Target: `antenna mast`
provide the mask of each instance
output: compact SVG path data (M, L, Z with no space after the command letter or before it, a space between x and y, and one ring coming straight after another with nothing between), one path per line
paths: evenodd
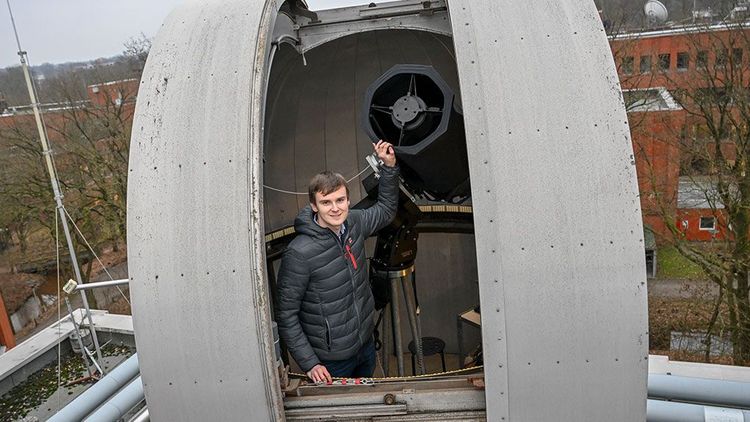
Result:
M6 1L18 48L18 53L28 90L42 148L42 152L50 178L57 209L61 220L69 251L71 263L74 269L76 279L79 284L83 284L77 257L68 224L66 213L63 202L56 170L52 158L52 152L47 139L32 78L29 70L27 52L22 49L10 3L10 0ZM81 289L81 295L87 318L89 322L90 329L98 360L102 361L102 356L90 309L85 291Z

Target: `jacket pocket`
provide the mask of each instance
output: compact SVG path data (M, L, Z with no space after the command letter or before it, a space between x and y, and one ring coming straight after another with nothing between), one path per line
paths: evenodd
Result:
M326 317L325 322L325 338L327 347L330 352L331 349L331 332L330 325Z

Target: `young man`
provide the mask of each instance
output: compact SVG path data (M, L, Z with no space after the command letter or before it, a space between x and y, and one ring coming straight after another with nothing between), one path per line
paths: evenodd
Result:
M295 360L314 382L330 382L333 377L371 377L375 368L374 329L374 301L369 285L364 247L365 239L389 223L394 217L398 201L398 170L392 144L380 141L373 147L383 164L380 175L378 202L366 210L350 210L349 191L343 176L328 171L317 175L310 181L309 190L310 206L304 208L295 219L296 236L283 255L278 277L278 302L276 307L279 332Z

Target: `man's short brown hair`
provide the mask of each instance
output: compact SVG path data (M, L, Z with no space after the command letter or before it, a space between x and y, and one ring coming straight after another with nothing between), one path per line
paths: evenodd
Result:
M349 196L349 189L345 179L341 174L329 171L325 171L318 174L311 179L308 189L310 203L315 205L315 193L319 192L325 196L337 190L342 186L346 186L346 191L347 199Z

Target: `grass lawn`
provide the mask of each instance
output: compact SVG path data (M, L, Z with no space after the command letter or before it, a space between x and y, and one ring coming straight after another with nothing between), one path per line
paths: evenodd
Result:
M679 252L675 247L664 245L657 249L657 278L666 279L707 279L706 275L700 267L683 256Z

